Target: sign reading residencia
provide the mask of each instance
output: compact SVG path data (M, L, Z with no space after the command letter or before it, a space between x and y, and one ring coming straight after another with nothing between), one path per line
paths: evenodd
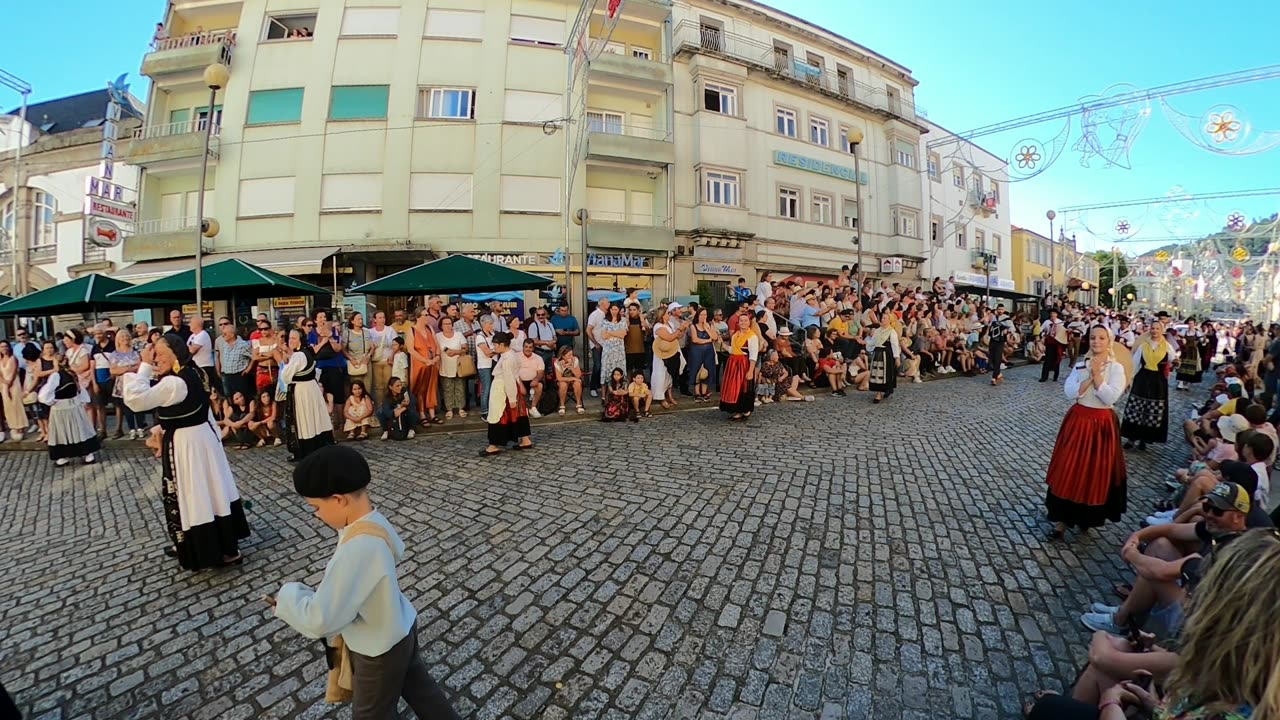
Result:
M784 166L791 167L852 182L856 181L857 174L853 168L799 155L777 149L773 154L774 164ZM862 184L868 184L869 179L867 173L862 173Z

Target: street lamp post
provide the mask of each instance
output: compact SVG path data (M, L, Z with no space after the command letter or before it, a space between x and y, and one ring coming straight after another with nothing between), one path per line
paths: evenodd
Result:
M1049 221L1050 227L1049 239L1050 245L1050 264L1051 268L1050 272L1049 291L1052 296L1055 287L1056 273L1056 254L1054 234L1054 221L1056 217L1056 212L1051 209L1046 212L1046 217Z
M857 127L850 129L847 138L853 154L855 174L855 197L857 232L854 238L854 242L857 248L857 265L859 274L864 274L865 270L862 265L863 259L863 253L862 232L864 221L862 214L861 194L860 192L861 180L858 147L864 139L864 133Z
M195 259L195 286L196 314L203 319L202 265L203 259L203 239L217 234L218 228L217 223L211 220L207 222L204 216L204 197L206 189L209 151L215 118L214 110L217 91L225 87L229 79L230 70L222 63L215 63L206 67L203 73L203 81L210 90L210 98L206 117L201 166L198 183Z
M8 239L11 264L10 291L15 297L23 293L23 289L19 285L19 274L26 278L26 272L22 269L22 261L19 257L19 243L23 235L21 228L20 200L22 184L22 157L26 136L26 121L28 101L32 88L27 82L8 72L0 69L0 84L16 91L21 94L22 99L16 125L17 133L13 170L14 176L13 199L13 227Z

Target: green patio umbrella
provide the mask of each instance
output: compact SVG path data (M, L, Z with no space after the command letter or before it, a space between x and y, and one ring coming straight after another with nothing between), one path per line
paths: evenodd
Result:
M176 302L169 296L154 299L110 297L112 293L132 287L129 283L99 274L88 274L50 288L9 300L0 305L0 316L44 316L79 313L96 313L101 310L116 309L137 309Z
M242 260L233 258L202 267L202 295L204 300L231 300L237 297L246 298L270 298L301 295L332 296L332 291L253 265ZM139 285L124 288L113 294L115 299L165 297L180 297L194 302L195 294L195 268L187 271Z
M546 288L554 283L553 279L461 255L451 255L444 258L425 263L352 288L352 292L379 295L452 294L489 292L508 290L530 290Z

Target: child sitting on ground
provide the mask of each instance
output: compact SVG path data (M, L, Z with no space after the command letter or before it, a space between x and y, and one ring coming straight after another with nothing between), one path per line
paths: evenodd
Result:
M332 658L327 701L341 701L349 689L353 718L392 718L402 695L419 718L454 720L460 717L431 676L419 655L415 608L400 590L395 564L405 556L405 545L387 519L374 508L368 489L371 469L361 454L349 446L331 445L309 455L294 469L294 486L323 522L338 531L337 546L317 590L298 583L284 583L276 597L263 598L274 608L274 614L307 637L320 639L337 636L328 655Z
M633 375L632 381L628 386L627 392L636 415L647 418L651 417L652 394L645 381L643 372L636 371Z

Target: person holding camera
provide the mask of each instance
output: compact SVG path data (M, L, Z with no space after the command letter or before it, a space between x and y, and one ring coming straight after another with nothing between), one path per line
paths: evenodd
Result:
M680 365L682 358L679 345L680 338L688 329L691 324L691 318L683 305L678 302L672 302L664 309L660 308L657 319L653 326L654 339L653 348L653 364L651 385L654 397L661 398L662 407L669 409L677 405L673 392L674 380L680 373Z

